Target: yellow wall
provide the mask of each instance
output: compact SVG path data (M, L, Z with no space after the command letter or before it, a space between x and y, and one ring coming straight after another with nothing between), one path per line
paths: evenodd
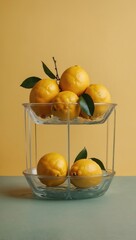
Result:
M34 76L45 77L41 65L42 60L53 69L52 57L56 57L58 64L59 72L62 73L67 67L78 64L85 68L91 77L92 82L101 83L105 84L109 89L112 95L112 101L118 103L117 112L117 125L115 169L117 175L135 175L136 171L136 158L135 154L136 150L136 126L135 121L136 117L136 113L134 105L136 101L136 0L58 0L0 0L0 28L1 32L0 41L0 99L1 105L0 122L0 175L21 175L25 167L24 138L24 127L23 108L21 104L28 101L29 91L24 89L19 86L24 79L30 76ZM81 128L81 135L84 130Z

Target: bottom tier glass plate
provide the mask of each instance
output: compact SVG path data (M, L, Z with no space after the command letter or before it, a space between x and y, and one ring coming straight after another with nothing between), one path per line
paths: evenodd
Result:
M62 184L58 186L51 187L47 186L40 181L40 179L47 178L54 178L56 177L52 177L38 176L36 173L36 169L34 168L32 169L28 169L23 172L23 173L35 196L42 199L57 200L65 200L80 199L95 198L103 195L108 189L115 173L115 172L110 170L104 171L103 170L103 175L101 181L98 185L90 187L84 188L75 187L72 183L71 185L71 178L73 177L67 176L65 178L65 182ZM78 177L78 180L81 181L91 177Z

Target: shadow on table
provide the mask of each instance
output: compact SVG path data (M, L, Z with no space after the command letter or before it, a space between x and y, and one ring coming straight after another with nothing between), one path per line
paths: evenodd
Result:
M32 192L31 189L30 189L26 187L27 188L23 187L19 187L21 188L14 188L10 189L12 188L8 189L9 188L4 189L4 188L0 190L1 194L1 195L6 196L13 198L28 199L33 199L34 197Z

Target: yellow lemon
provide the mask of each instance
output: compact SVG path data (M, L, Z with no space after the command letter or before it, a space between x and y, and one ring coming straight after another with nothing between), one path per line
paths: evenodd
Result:
M96 118L101 116L102 115L106 112L108 108L108 104L105 103L111 103L111 96L108 90L104 85L100 84L92 84L86 89L85 93L86 93L91 96L92 100L93 98L94 103L99 103L101 104L96 104L95 107L94 113L92 118Z
M60 91L56 97L55 97L53 102L54 102L52 111L53 115L57 116L61 120L73 119L79 116L80 111L80 107L78 103L77 103L79 98L78 97L76 94L70 91Z
M79 159L81 160L77 160L72 166L70 170L71 182L74 186L81 188L85 188L97 186L102 180L102 171L100 167L97 163L90 159Z
M62 75L60 79L60 88L64 91L66 90L71 91L78 95L79 97L82 94L89 85L90 83L90 79L86 71L81 67L77 65L75 65L65 70Z
M59 92L59 87L56 81L51 79L42 79L35 84L30 93L30 103L41 103L39 106L38 104L34 106L33 105L33 109L37 115L43 118L51 114L51 105L46 106L42 103L50 103Z
M68 170L67 162L64 157L60 154L55 152L51 152L44 155L39 161L37 165L37 174L42 176L38 178L40 179L40 181L44 184L51 187L52 186L57 186L63 183L66 179L67 172Z

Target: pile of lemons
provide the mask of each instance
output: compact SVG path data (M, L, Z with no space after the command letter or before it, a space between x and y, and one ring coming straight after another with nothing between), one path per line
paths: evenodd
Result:
M51 152L46 154L39 160L39 161L37 165L37 173L39 176L40 181L44 184L49 187L52 187L60 185L65 182L66 179L68 174L68 165L66 160L63 155L60 154L55 152ZM75 186L81 188L87 188L96 186L101 183L102 179L102 170L100 166L96 162L91 159L85 158L75 161L71 166L69 174L71 178L70 179L71 183Z
M92 84L88 74L81 66L76 65L70 67L64 71L58 81L55 77L55 79L49 78L42 79L38 79L33 86L30 92L29 99L30 103L42 103L32 107L37 116L44 118L52 115L56 116L61 120L66 120L68 117L68 110L69 112L69 119L73 119L81 115L84 118L92 118L90 119L96 118L102 115L108 109L103 106L95 106L92 116L88 116L81 107L79 103L80 98L85 94L91 98L94 103L111 103L111 96L107 88L102 84ZM26 80L23 82L27 83L36 79L28 78L26 82ZM44 103L53 103L53 107L51 104L41 104Z

